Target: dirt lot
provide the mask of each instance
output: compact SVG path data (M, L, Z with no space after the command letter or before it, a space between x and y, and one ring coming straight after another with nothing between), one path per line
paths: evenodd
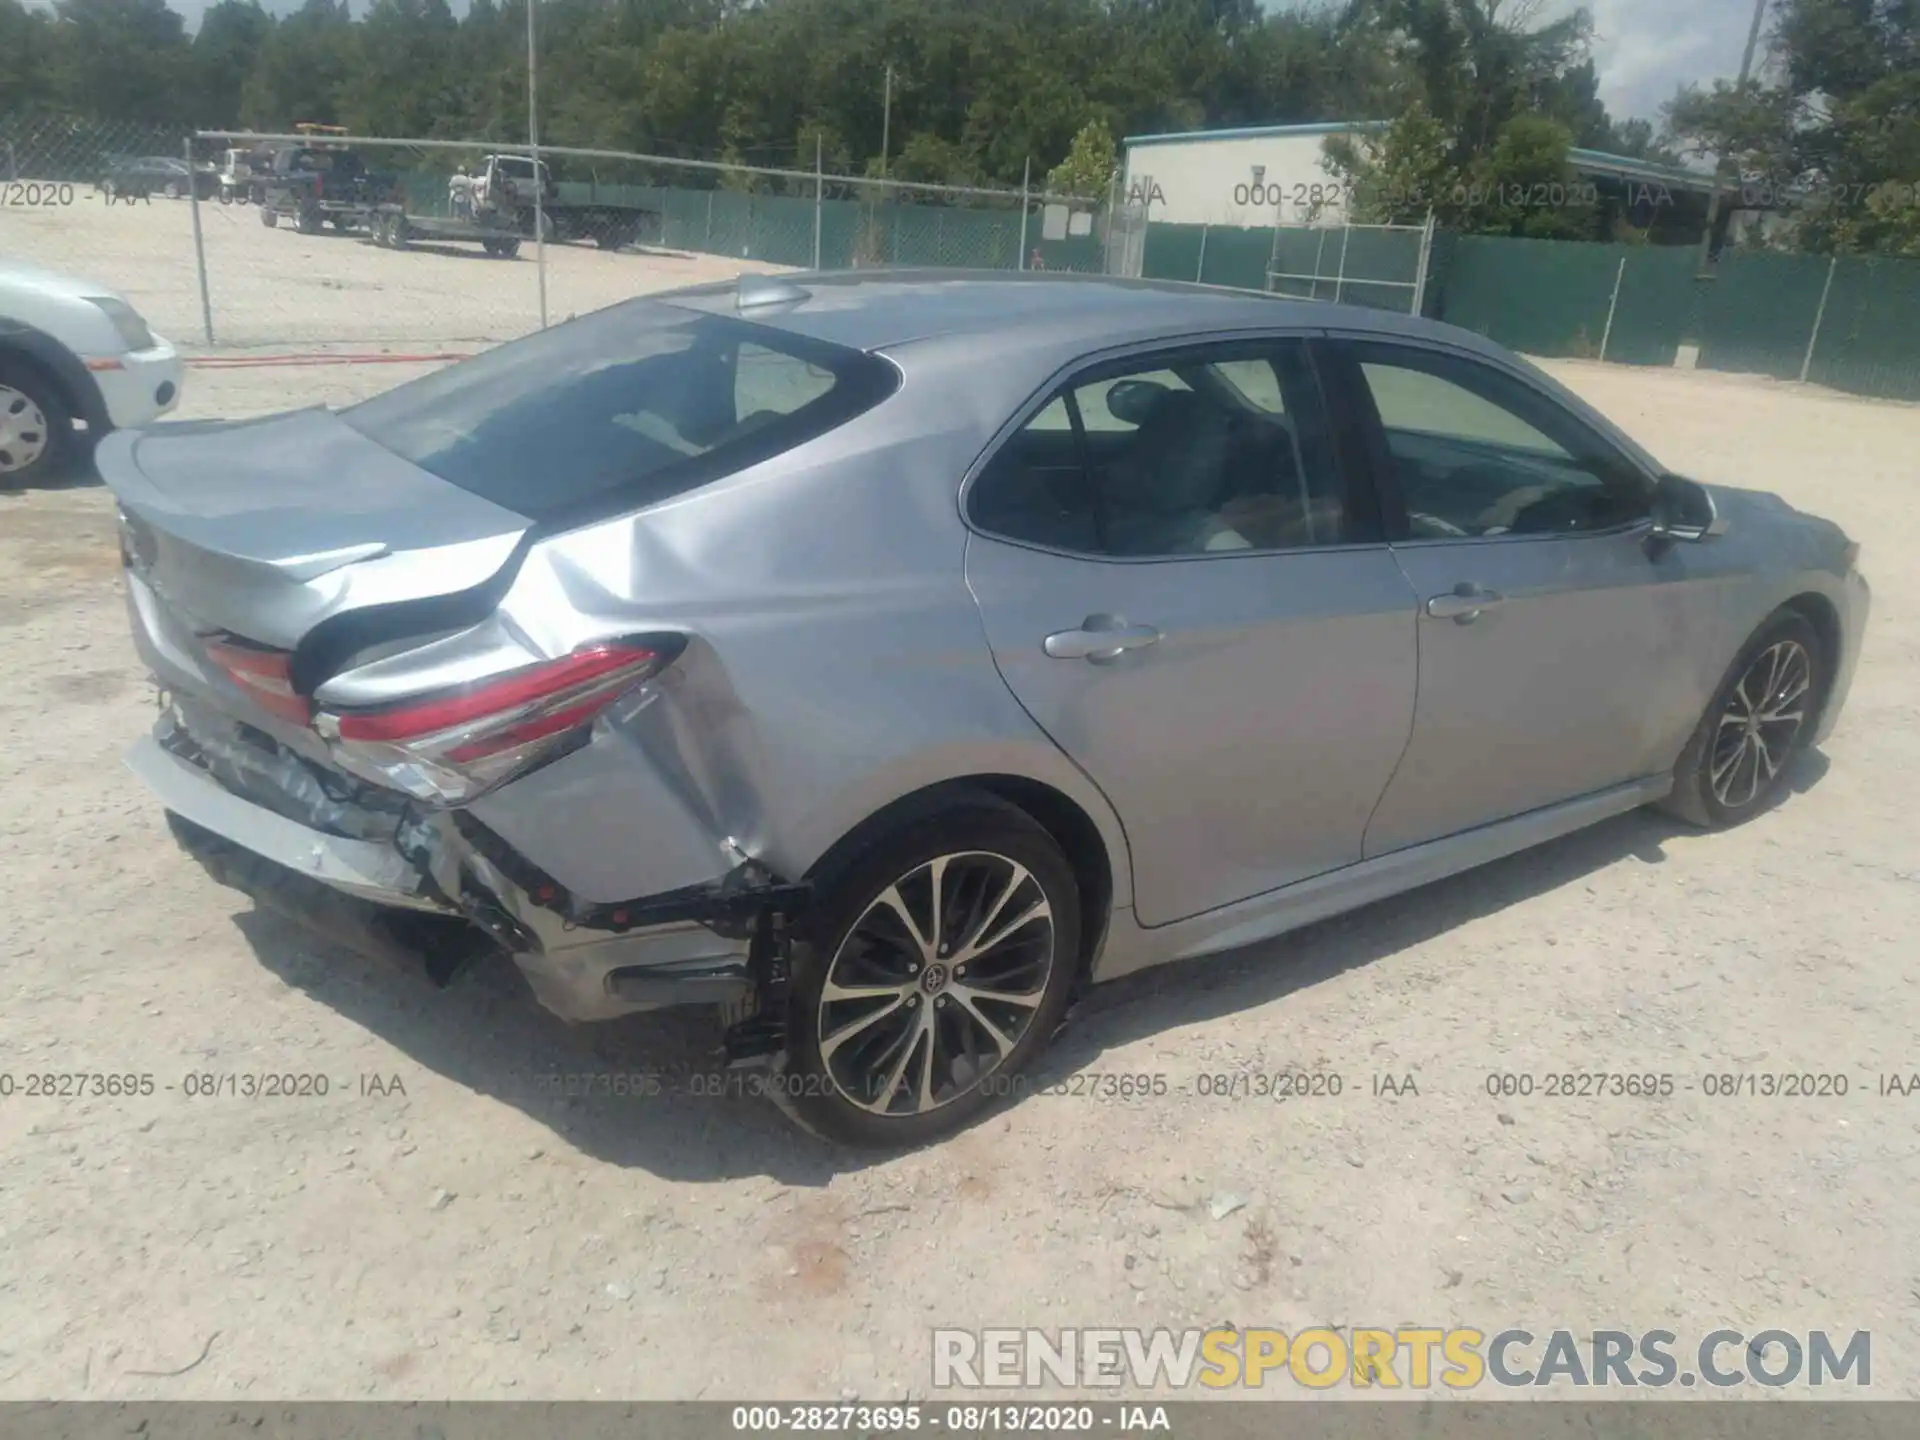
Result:
M157 809L117 765L151 706L125 634L107 497L89 487L0 498L0 871L10 878L0 942L0 1070L152 1074L156 1093L132 1099L0 1100L0 1398L897 1396L928 1391L930 1326L1401 1324L1707 1330L1872 1330L1874 1394L1920 1396L1920 1099L1875 1096L1878 1074L1920 1070L1911 972L1920 925L1920 843L1911 817L1920 757L1920 508L1913 492L1920 410L1745 379L1569 365L1555 369L1679 469L1767 488L1838 518L1862 541L1877 605L1849 712L1785 805L1738 832L1704 838L1637 815L1241 955L1148 975L1100 993L1049 1063L1047 1075L1229 1075L1301 1066L1342 1074L1344 1093L1315 1100L1031 1098L944 1147L875 1164L843 1160L790 1131L767 1105L689 1094L568 1102L539 1088L549 1072L638 1071L710 1040L650 1020L573 1031L543 1016L511 973L476 973L448 992L316 942L211 883L166 840ZM1842 1072L1846 1099L1493 1100L1489 1071ZM184 414L233 416L370 392L410 372L377 367L193 374ZM120 283L178 331L180 256L115 258L104 241L60 263ZM325 1099L188 1098L189 1075L272 1072L329 1076ZM565 251L556 269L643 286L646 261ZM269 234L237 215L233 239L360 255L350 243ZM1419 1093L1377 1098L1377 1075L1413 1076ZM365 250L368 266L443 262Z
M287 226L265 229L252 205L200 205L215 340L223 346L340 342L391 348L503 340L538 327L539 271L530 241L512 261L489 258L475 245L436 244L396 253L377 248L358 235L300 235ZM149 203L107 206L80 187L73 207L0 210L0 256L95 279L124 293L158 330L179 344L197 346L205 341L189 203L156 198ZM639 293L767 268L748 262L664 251L607 253L589 245L547 246L547 314L555 322Z

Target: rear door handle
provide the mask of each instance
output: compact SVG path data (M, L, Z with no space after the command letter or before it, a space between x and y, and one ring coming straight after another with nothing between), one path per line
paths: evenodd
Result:
M1426 603L1426 613L1433 618L1452 619L1458 624L1471 624L1479 618L1482 612L1505 603L1505 597L1498 592L1481 588L1471 582L1460 582L1452 592L1430 598Z
M1049 634L1044 641L1045 654L1054 658L1087 660L1092 663L1107 663L1119 658L1126 652L1152 646L1162 637L1154 626L1143 624L1128 624L1116 617L1096 615L1087 617L1082 627Z

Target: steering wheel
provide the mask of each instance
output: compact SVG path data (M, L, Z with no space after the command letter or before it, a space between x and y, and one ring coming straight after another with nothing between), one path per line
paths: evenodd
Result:
M1635 517L1634 507L1616 493L1599 487L1582 485L1562 488L1520 509L1511 524L1516 533L1578 532L1599 530L1622 524Z

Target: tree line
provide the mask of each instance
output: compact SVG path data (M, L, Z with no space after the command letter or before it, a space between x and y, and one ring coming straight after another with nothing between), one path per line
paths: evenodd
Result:
M1920 6L1913 0L1777 0L1760 69L1748 84L1683 89L1658 117L1614 118L1601 100L1587 12L1542 23L1535 0L1328 0L1267 10L1256 0L538 0L542 131L549 143L810 170L817 150L829 172L948 184L1018 185L1026 169L1073 194L1103 194L1120 135L1350 118L1392 121L1371 143L1329 147L1369 219L1432 206L1454 228L1520 234L1581 234L1592 221L1572 208L1449 207L1448 196L1501 194L1569 177L1567 150L1577 146L1661 161L1713 156L1791 196L1807 244L1920 253ZM164 0L55 0L50 9L0 0L0 112L270 131L309 121L376 135L517 141L526 131L525 0L476 0L457 18L445 0L373 0L356 19L343 0L310 0L282 19L250 0L217 0L193 34Z
M1061 163L1089 124L1106 134L1390 116L1432 80L1415 6L1384 0L1263 11L1256 0L540 0L542 131L556 143L811 169L817 140L830 170L936 182L1017 184L1030 158L1040 174ZM525 135L525 5L477 0L457 19L445 0L375 0L354 20L342 0L311 0L282 20L251 0L218 0L193 35L163 0L56 0L51 10L0 0L0 111L36 109L107 119L276 130L304 120L380 135L511 139ZM1607 146L1620 140L1599 97L1583 39L1547 57L1519 82L1576 144ZM1496 8L1497 0L1450 0L1442 9ZM882 110L887 69L892 68L891 116Z

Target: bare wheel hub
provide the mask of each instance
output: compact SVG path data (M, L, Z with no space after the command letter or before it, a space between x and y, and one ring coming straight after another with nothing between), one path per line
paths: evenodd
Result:
M49 443L49 428L45 414L34 400L23 392L0 383L0 474L23 472L43 455Z

